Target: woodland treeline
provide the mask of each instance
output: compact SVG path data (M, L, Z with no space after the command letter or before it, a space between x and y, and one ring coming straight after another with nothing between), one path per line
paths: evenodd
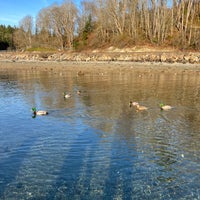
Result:
M0 50L3 50L12 49L14 44L13 40L13 36L15 28L14 28L10 26L0 25Z
M78 50L100 48L108 46L124 47L136 45L142 45L171 46L183 49L188 48L198 50L200 49L200 0L110 0L84 0L78 7L73 1L65 0L61 5L54 4L41 10L37 15L36 20L30 15L25 16L19 23L19 27L12 29L10 39L13 41L8 41L9 46L15 47L17 49L34 49L38 48L53 49L74 49Z

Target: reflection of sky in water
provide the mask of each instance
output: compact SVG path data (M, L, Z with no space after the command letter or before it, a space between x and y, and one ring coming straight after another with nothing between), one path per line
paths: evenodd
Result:
M199 112L199 87L200 81L197 74L189 74L146 73L141 75L140 72L114 73L104 75L84 76L80 77L66 72L60 73L34 72L23 71L20 73L0 74L0 102L1 106L0 113L0 198L9 199L125 199L199 199L199 193L199 123L200 119ZM30 109L35 106L39 109L46 109L50 112L48 116L32 118ZM148 106L149 110L142 112L136 112L134 108L129 107L129 100L137 101L144 105ZM166 112L159 111L158 105L162 101L174 106L173 110ZM65 90L73 95L70 99L65 100L62 95ZM81 96L77 94L76 90L82 90Z

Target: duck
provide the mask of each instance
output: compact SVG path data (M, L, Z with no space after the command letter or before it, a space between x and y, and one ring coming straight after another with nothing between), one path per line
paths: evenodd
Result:
M37 111L35 107L33 108L32 109L33 113L36 117L36 115L41 115L39 116L43 115L47 115L48 113L48 111L42 110Z
M65 99L67 99L71 97L71 94L69 93L64 92L63 94Z
M130 107L139 105L139 103L138 102L134 102L130 101L129 104Z
M77 92L78 95L81 95L82 92L79 90Z
M131 108L131 106L136 106L136 109L139 111L147 110L148 108L145 106L139 105L139 103L137 102L133 102L131 100L129 104Z
M169 110L173 108L173 107L169 105L165 105L164 103L160 103L159 105L161 110Z
M80 71L78 73L77 71L77 76L84 76L84 72Z

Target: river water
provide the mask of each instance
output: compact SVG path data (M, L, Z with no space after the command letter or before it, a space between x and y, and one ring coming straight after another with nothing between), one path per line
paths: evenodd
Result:
M57 200L64 199L117 199L200 199L200 73L183 73L147 72L143 73L134 71L99 73L78 76L70 72L64 71L59 72L30 70L11 71L0 71L0 199L53 199ZM32 118L31 107L48 110L49 115ZM147 111L138 111L133 107L129 107L129 100L136 101L148 107ZM158 104L162 102L172 105L174 109L167 111L161 111ZM62 94L65 90L71 94L71 98L65 100ZM82 94L76 94L79 89Z

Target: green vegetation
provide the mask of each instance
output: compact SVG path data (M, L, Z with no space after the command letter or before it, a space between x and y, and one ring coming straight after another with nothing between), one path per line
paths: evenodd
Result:
M13 41L13 35L15 29L17 29L10 26L0 25L0 50L14 49L12 48L14 48Z

